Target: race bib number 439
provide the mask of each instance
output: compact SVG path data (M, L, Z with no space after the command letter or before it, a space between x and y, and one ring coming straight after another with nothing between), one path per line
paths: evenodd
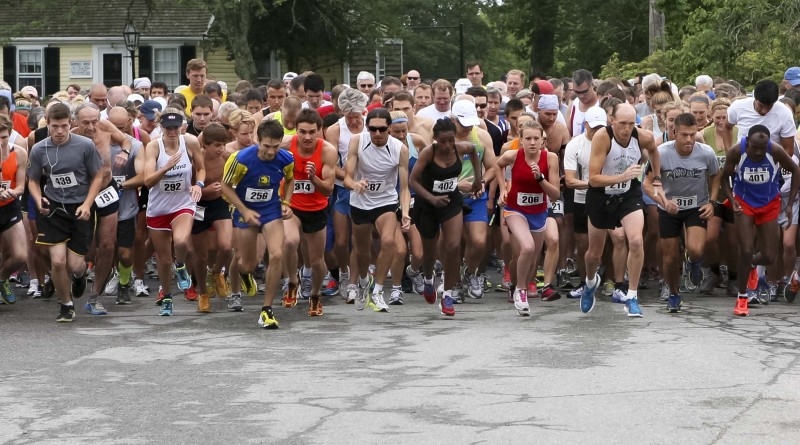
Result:
M249 186L246 190L245 200L248 202L267 202L271 200L273 195L273 189L267 189L249 188Z
M51 182L55 188L66 188L73 187L78 185L76 176L74 172L69 172L69 173L50 175Z

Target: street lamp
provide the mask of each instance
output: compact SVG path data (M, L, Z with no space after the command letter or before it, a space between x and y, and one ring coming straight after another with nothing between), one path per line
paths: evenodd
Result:
M131 73L132 78L135 78L135 53L136 49L139 45L140 32L137 29L133 24L133 23L129 21L126 26L123 32L123 36L126 48L129 51L131 63Z

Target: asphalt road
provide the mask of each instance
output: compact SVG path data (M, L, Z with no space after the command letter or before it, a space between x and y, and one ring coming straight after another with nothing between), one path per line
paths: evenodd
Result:
M586 444L729 444L748 443L795 444L800 442L800 307L781 303L752 309L747 319L733 318L733 298L686 295L683 314L668 314L652 290L642 291L643 319L627 319L621 306L603 298L589 315L580 313L577 300L532 301L532 317L518 317L501 292L457 306L456 318L446 319L417 295L406 295L406 304L387 313L359 312L337 297L326 301L323 318L307 318L305 306L275 309L282 328L270 332L257 327L261 299L245 299L244 313L228 313L223 300L213 299L213 314L196 314L194 304L176 298L174 317L159 317L153 298L136 298L131 306L114 306L114 297L102 297L110 314L92 317L81 310L73 324L56 324L57 303L23 298L14 306L0 306L0 332L2 336L0 403L0 443L19 444L190 444L280 443L285 444L467 444L579 443Z

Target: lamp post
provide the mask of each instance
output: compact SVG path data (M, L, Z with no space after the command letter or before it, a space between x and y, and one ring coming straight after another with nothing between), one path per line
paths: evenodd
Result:
M131 61L131 73L132 79L135 78L135 53L136 49L139 45L140 32L137 29L133 23L129 21L124 29L123 34L124 41L126 48L129 52L129 56Z

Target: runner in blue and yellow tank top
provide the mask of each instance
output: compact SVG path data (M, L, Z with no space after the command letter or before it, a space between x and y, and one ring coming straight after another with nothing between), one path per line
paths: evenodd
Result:
M739 252L739 277L750 276L747 280L740 280L738 284L739 289L734 315L741 316L748 316L748 297L754 293L758 282L758 273L755 266L767 266L773 264L777 256L780 231L777 220L781 208L780 189L780 166L792 173L789 199L792 203L796 197L800 183L800 169L780 146L775 146L771 143L769 130L764 125L755 125L748 130L748 135L728 151L723 171L722 186L725 194L732 204L736 218ZM786 211L787 220L791 220L792 206L787 206ZM728 182L733 177L733 190ZM759 240L756 246L756 234Z
M263 253L256 250L257 238L260 232L266 241L269 258L266 274L266 287L259 325L267 329L278 329L278 324L271 307L276 293L278 281L281 275L284 238L283 220L291 217L292 213L288 203L291 199L294 183L293 171L294 161L291 153L280 148L284 132L280 124L272 119L260 122L257 131L258 145L246 148L231 155L225 165L222 183L222 196L236 208L233 213L234 235L237 259L235 263L241 278L241 285L249 296L256 295L257 287L252 274ZM233 293L240 292L235 282L231 284ZM284 181L283 198L280 193L280 182Z

